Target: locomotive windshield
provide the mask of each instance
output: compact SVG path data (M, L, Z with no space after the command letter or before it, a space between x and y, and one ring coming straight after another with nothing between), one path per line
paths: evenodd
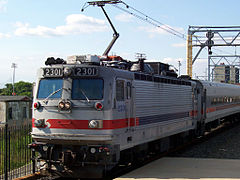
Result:
M61 98L62 93L63 81L62 79L44 79L40 80L38 92L37 98L41 99L44 98L48 98L48 97L52 99L57 98ZM51 95L51 97L48 96ZM55 92L57 93L54 93Z
M72 99L77 100L87 100L85 99L94 100L99 100L103 99L103 80L101 79L73 79L72 86Z

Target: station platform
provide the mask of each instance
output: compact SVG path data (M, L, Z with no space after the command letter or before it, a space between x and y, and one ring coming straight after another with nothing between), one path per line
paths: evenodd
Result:
M195 180L198 179L202 179L206 180L207 179L211 180L220 179L240 179L240 160L230 159L219 159L185 158L176 158L166 157L155 161L151 163L133 171L127 174L113 180L158 180L162 179L173 180L182 180L191 179Z

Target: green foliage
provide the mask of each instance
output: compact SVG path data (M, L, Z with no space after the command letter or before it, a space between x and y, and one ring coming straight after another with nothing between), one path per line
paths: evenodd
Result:
M16 169L25 165L31 163L31 151L28 147L28 146L32 141L30 133L31 129L31 125L27 124L25 125L8 127L8 131L7 142L8 143L7 147L7 155L9 163L8 170L10 171ZM0 127L0 175L4 173L4 161L6 152L5 149L6 138L5 135L5 129Z
M14 91L16 94L17 95L22 96L26 96L31 97L32 95L32 83L21 81L20 81L14 84ZM13 89L13 87L11 83L7 83L6 85L5 83L5 88L1 89L0 90L0 95L12 95Z

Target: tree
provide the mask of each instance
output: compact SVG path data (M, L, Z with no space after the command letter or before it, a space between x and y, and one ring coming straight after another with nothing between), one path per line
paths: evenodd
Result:
M33 84L28 82L20 81L14 84L14 91L16 94L17 95L26 96L31 97L32 95L32 88ZM0 95L12 95L13 89L13 88L12 84L8 83L6 85L5 83L5 88L0 89Z

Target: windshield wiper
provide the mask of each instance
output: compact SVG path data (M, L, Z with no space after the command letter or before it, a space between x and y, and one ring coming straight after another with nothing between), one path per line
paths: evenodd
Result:
M49 98L63 89L64 88L61 88L53 92L47 97L42 101L46 104L47 104Z
M79 88L82 93L86 99L88 103L90 102L89 98L87 96L84 91L80 88Z

